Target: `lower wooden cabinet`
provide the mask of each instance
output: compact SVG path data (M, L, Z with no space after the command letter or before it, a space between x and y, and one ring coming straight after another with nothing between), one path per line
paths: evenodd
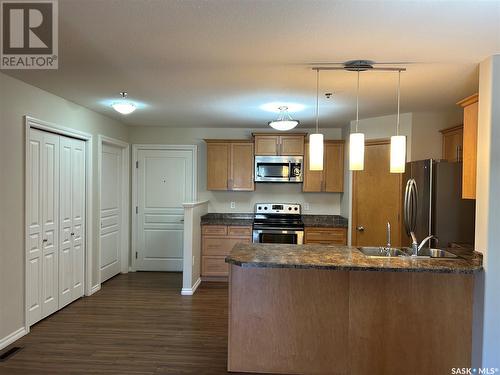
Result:
M227 278L229 270L229 266L225 262L225 258L236 244L240 242L247 243L251 243L252 239L252 226L235 226L213 225L202 225L202 257L201 276L207 278L216 277Z
M347 245L347 228L343 228L319 227L305 227L305 243L308 244L314 243L318 244L337 245Z

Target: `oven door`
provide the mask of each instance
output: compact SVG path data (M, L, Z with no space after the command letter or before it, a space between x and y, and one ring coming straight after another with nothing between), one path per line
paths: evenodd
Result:
M304 231L300 230L291 230L269 229L253 229L253 243L262 243L285 244L303 244Z

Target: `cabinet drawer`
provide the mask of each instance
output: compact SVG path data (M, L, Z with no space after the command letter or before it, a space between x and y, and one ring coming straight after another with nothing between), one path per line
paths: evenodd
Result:
M228 236L252 237L252 227L248 226L228 226Z
M207 238L203 238L202 249L202 256L224 256L228 255L234 246L239 242L250 243L252 239L248 238L230 238L211 237Z
M305 243L315 243L336 244L345 245L347 241L347 234L345 228L306 228L305 233Z
M228 276L229 268L229 264L225 263L225 256L202 256L202 276Z
M225 236L227 233L227 226L221 225L203 225L202 228L202 234L205 235L212 235Z

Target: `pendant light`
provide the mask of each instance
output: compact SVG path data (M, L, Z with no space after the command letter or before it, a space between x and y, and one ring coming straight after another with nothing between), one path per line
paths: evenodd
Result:
M111 105L113 109L121 114L126 115L130 114L136 110L136 108L135 104L127 100L126 99L128 95L127 92L120 92L120 97L121 95L122 100L115 102Z
M286 106L280 106L279 108L280 114L277 120L269 122L268 125L277 130L281 131L285 131L290 130L296 127L299 123L299 121L295 120L294 121L288 112L288 107Z
M316 78L316 133L310 134L309 137L309 170L314 171L323 171L324 147L324 138L323 134L319 133L319 70L318 68Z
M401 71L399 71L398 76L397 101L397 114L396 135L391 137L390 162L390 173L405 173L406 157L406 136L399 135L400 127L400 91Z
M360 72L358 68L357 73L357 87L356 110L356 119L355 132L350 134L349 151L349 169L352 171L359 171L364 170L364 162L365 140L365 135L358 132L359 118L359 88Z

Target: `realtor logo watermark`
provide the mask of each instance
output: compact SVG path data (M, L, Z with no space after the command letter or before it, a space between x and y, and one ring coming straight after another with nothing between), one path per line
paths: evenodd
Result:
M2 0L0 4L0 20L1 24L0 49L0 69L58 69L58 7L57 0L24 1Z

